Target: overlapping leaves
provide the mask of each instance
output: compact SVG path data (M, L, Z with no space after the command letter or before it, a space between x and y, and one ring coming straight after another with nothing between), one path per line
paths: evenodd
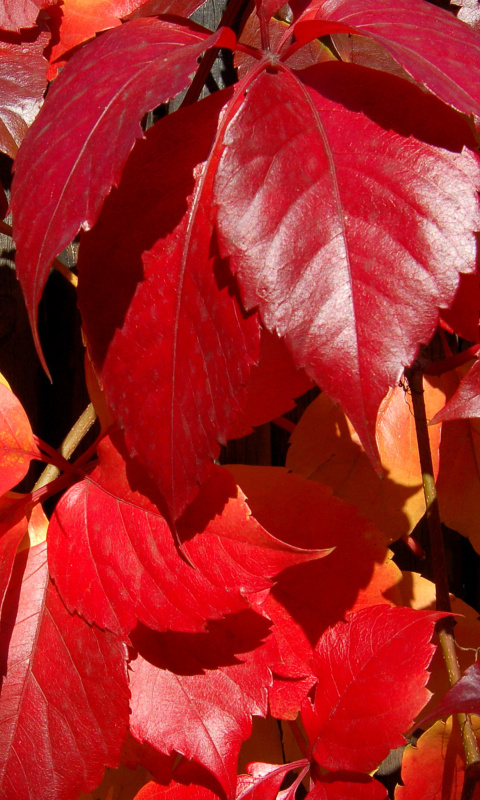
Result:
M126 639L130 644L131 732L142 743L172 757L140 797L276 798L283 774L314 762L308 798L384 798L384 789L368 775L402 736L429 697L425 687L436 613L388 607L403 593L384 542L411 528L419 509L382 532L321 485L281 470L223 469L213 464L224 441L284 411L313 378L350 418L336 424L358 437L371 459L377 459L376 431L390 440L410 427L377 426L380 403L442 319L454 333L476 332L479 293L473 291L480 169L472 126L453 109L478 114L478 36L454 17L418 0L293 2L295 22L270 52L268 18L280 3L257 3L262 47L249 49L240 84L160 120L143 142L142 115L187 88L200 56L210 47L237 47L231 30L212 33L182 20L137 18L116 26L120 15L192 9L197 3L104 2L105 24L116 27L79 49L56 80L17 157L12 203L20 275L35 336L37 307L53 257L83 228L79 262L79 301L89 355L118 430L98 446L98 465L79 463L63 483L76 481L57 504L48 533L49 581L43 545L18 558L10 585L9 603L4 605L4 738L2 791L60 798L94 787L105 765L116 765L127 723ZM300 706L311 749L303 762L235 777L239 747L250 732L252 715L266 715L269 707L275 716L293 720ZM295 59L299 44L326 34L354 33L375 41L374 69L310 53L308 69ZM27 516L9 516L7 498L2 535L4 589ZM7 490L22 476L37 448L29 432L16 462L11 443L4 454ZM471 413L462 393L471 389L468 380L443 416L465 417ZM35 748L25 756L24 718L49 719L34 729ZM251 401L271 365L271 396ZM402 497L416 490L418 466L404 465L409 476ZM391 520L371 511L365 497L364 513L385 529ZM70 758L59 765L54 746L67 740ZM176 752L196 764L171 773ZM37 2L24 4L25 20L34 25ZM28 788L18 768L22 759L33 776ZM74 44L99 29L79 26ZM47 679L53 672L63 677L56 693ZM380 46L402 67L395 75ZM279 796L294 800L295 782ZM442 429L440 460L448 440Z

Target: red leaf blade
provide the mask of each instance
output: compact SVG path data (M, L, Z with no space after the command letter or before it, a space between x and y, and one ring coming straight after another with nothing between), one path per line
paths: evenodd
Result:
M4 796L16 800L68 800L82 791L90 791L99 783L105 766L116 766L128 719L128 696L125 648L115 637L87 625L79 618L68 613L48 577L45 545L38 546L18 556L2 616L1 635L2 661L6 667L0 707L0 785Z
M367 772L375 768L391 749L404 743L403 734L430 697L425 687L428 677L427 668L436 649L430 642L436 620L446 615L439 612L420 612L407 608L391 608L383 605L367 607L349 616L346 622L340 622L322 636L315 650L314 671L318 679L313 708L308 701L304 705L302 716L312 746L313 756L320 765L331 770L343 769Z
M247 308L258 308L266 326L284 338L296 361L346 411L371 458L376 456L374 430L379 403L415 356L420 342L429 341L438 322L438 306L449 305L455 293L460 273L475 271L475 236L480 219L476 189L480 177L479 164L473 152L460 153L464 141L474 142L463 122L457 127L456 114L412 85L391 75L348 64L327 63L298 73L262 73L248 89L244 103L227 127L215 188L221 246L231 259ZM308 169L293 173L291 164L304 159L308 152ZM458 188L452 208L452 185ZM408 309L410 296L415 296L415 305Z
M140 123L143 114L174 96L188 84L190 74L196 70L198 57L209 46L233 43L232 32L219 31L209 36L199 29L147 18L135 20L107 32L75 54L54 84L48 98L24 142L16 161L11 205L17 252L17 267L39 353L40 349L36 327L37 306L53 259L74 237L81 227L88 229L95 223L105 196L118 181L125 161L136 139L143 135ZM123 113L126 102L129 106L129 114ZM32 193L31 186L36 185L37 191Z

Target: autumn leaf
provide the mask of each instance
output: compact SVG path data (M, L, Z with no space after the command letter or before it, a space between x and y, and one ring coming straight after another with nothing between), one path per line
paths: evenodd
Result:
M425 512L425 505L414 418L410 393L405 385L393 388L380 408L377 424L376 436L383 473L379 474L373 467L346 415L324 393L314 400L306 410L291 437L286 462L287 467L308 478L330 486L336 496L354 505L385 534L385 541L389 543L412 531ZM447 390L442 379L426 378L423 383L427 417L431 419L444 404ZM441 431L440 427L430 427L429 432L434 469L438 469L438 453Z
M16 161L11 205L15 240L17 248L16 268L23 287L38 352L40 347L36 329L37 307L53 259L74 237L80 228L88 229L95 223L106 195L119 180L124 163L136 139L144 136L139 122L145 113L174 96L189 84L189 75L196 70L198 58L207 47L233 44L233 34L220 31L211 35L198 27L178 24L148 18L135 20L105 33L75 54L54 84L46 102L31 128ZM130 113L121 113L127 101ZM36 193L31 192L31 185L36 185ZM95 103L89 101L94 94Z
M141 627L132 637L132 641L140 655L131 663L132 675L131 682L132 698L131 732L141 741L147 741L162 752L169 753L174 749L188 758L194 758L214 775L229 798L234 797L236 785L236 765L240 744L251 733L251 715L265 716L267 711L267 687L272 680L268 664L270 650L260 643L268 636L269 626L267 621L250 609L209 625L208 633L184 634L171 632L155 634Z
M136 456L161 489L174 519L178 518L204 481L231 429L244 411L250 366L258 360L260 329L255 314L246 319L235 295L236 286L215 253L210 218L211 184L204 165L217 130L218 117L232 93L228 89L166 118L147 133L146 141L139 142L126 166L118 189L110 194L96 227L82 238L79 256L79 303L89 352L114 417L125 431L126 444L132 456ZM305 379L296 380L301 392Z
M412 363L421 342L429 341L436 328L439 307L451 304L461 272L474 272L475 259L474 231L480 223L476 192L480 169L475 155L461 148L468 142L474 147L471 135L451 110L410 83L378 71L338 62L321 64L296 73L285 68L260 74L245 86L246 97L226 128L214 192L218 210L217 223L222 254L228 255L247 309L257 308L266 327L284 337L294 359L348 415L368 455L376 461L375 426L378 408L388 390L397 383L406 364ZM289 168L308 152L308 168L299 173ZM414 294L415 303L410 312L407 298ZM430 186L435 174L435 192Z
M465 758L460 731L455 721L450 718L446 723L439 721L420 736L416 746L408 745L404 753L402 764L402 785L397 786L395 792L395 800L416 800L420 797L430 800L434 800L441 796L443 800L461 800L465 769Z
M383 605L364 608L328 630L321 638L316 647L313 661L314 672L318 679L313 706L307 699L302 707L302 719L311 743L313 757L321 766L330 770L347 770L369 772L383 760L391 749L405 743L402 733L406 732L430 696L425 687L428 676L427 669L435 648L430 643L435 623L443 614L439 612L423 612L405 608L392 608Z
M44 460L36 444L28 418L20 402L9 388L0 382L0 457L1 461L0 482L0 496L11 489L25 477L29 468L30 462L34 459Z
M4 677L0 705L0 790L3 797L16 800L68 800L82 791L90 791L99 783L105 766L116 766L128 719L128 695L125 648L116 637L88 625L78 617L67 612L48 576L45 543L20 553L17 558L0 624L0 643Z

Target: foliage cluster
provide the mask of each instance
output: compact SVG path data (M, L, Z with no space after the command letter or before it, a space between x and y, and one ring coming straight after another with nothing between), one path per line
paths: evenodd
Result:
M461 533L480 554L480 391L477 233L480 229L478 131L480 115L480 16L476 0L446 10L421 0L294 0L256 0L255 7L232 0L215 32L189 20L202 0L2 0L0 7L0 150L14 161L11 197L2 198L3 219L10 205L16 264L39 357L48 373L37 325L38 305L52 265L76 286L86 352L86 379L101 431L95 442L71 461L86 426L82 418L60 452L35 436L20 402L5 382L0 384L0 595L1 599L0 796L6 800L75 800L79 797L154 800L383 800L389 795L374 773L389 753L420 727L418 744L406 746L395 800L477 798L476 712L480 714L479 623L476 610L449 595L440 521ZM271 420L292 431L285 467L219 465L220 446ZM419 553L413 530L427 512L434 581L399 569L388 546L401 538ZM238 77L232 85L199 99L219 49L232 53ZM315 385L321 389L295 427L284 415ZM56 258L80 231L78 263L71 273ZM30 492L17 492L33 460L48 465ZM152 115L176 98L176 111Z

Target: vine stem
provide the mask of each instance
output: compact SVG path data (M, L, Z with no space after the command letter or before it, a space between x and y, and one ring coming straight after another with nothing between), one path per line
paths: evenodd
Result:
M92 403L90 403L75 423L63 441L58 451L62 458L67 461L75 451L77 447L93 425L96 419L96 414ZM59 467L53 464L48 464L36 482L33 489L34 492L52 482L60 475L60 471Z
M440 514L439 510L428 431L428 425L425 408L422 370L417 367L413 367L405 372L411 392L426 508L426 514L436 593L436 609L442 611L451 612L451 608ZM460 725L465 753L466 767L465 777L461 800L470 800L476 783L480 775L480 753L469 715L459 713L457 717ZM443 655L447 669L450 685L454 685L462 677L458 660L453 630L454 623L452 617L447 617L437 622L437 630Z
M78 284L78 277L64 264L60 260L55 258L52 263L52 267L60 273L72 285L76 288ZM12 227L7 223L0 219L0 233L9 236L13 241Z
M189 88L181 104L182 108L196 102L210 73L214 63L221 49L213 47L206 51L200 63L199 67ZM252 0L232 0L227 6L217 27L218 30L223 27L233 28L235 21L240 14L244 13Z

